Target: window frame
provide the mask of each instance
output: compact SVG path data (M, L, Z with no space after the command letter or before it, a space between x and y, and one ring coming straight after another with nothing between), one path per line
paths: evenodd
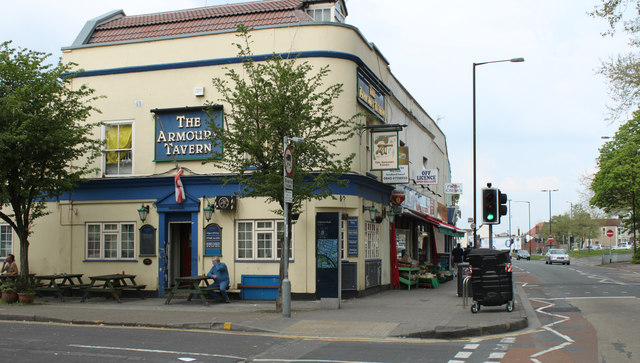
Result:
M254 261L263 262L280 261L281 249L278 248L278 240L284 237L284 220L274 219L247 219L243 220L236 220L235 227L235 240L236 260L241 261ZM261 235L271 235L271 246L266 250L262 247L263 251L270 251L269 256L264 258L265 254L260 255L261 247L259 246L258 235ZM289 260L294 260L294 234L292 229L291 244L289 247ZM244 243L241 250L240 246L240 233L243 237L242 241L246 243L246 234L249 233L250 237L250 249ZM250 226L250 232L246 229L240 230L240 225ZM247 251L250 251L251 256L247 258ZM270 224L269 228L264 224ZM258 224L263 224L259 227Z
M13 253L13 231L10 225L3 222L0 226L0 258L5 259L9 254ZM5 242L2 238L2 236L8 236L8 242ZM3 244L8 244L8 248L2 248ZM7 253L3 254L3 251Z
M135 156L135 124L134 120L118 120L116 121L103 121L101 131L101 140L105 143L102 149L101 164L102 175L106 177L114 177L133 176L135 168ZM106 144L106 134L108 127L115 126L119 127L124 125L131 125L131 148L129 149L107 149ZM118 166L118 173L107 173L107 151L125 151L130 150L131 156L131 173L120 173L120 166Z
M380 225L376 223L368 221L365 221L365 253L366 259L381 259L380 246Z
M139 243L136 236L137 226L136 222L122 221L117 222L85 222L85 260L98 261L129 261L136 260L136 255L137 247ZM96 230L91 228L99 227L97 234L98 239L96 248L92 246L91 251L97 251L97 256L90 251L90 243L96 243L95 238ZM108 249L116 254L114 258L110 253L107 257L107 243L116 243L115 248ZM116 237L115 241L107 242L106 237ZM106 229L105 226L117 226L117 229ZM123 257L124 251L128 251L127 256ZM122 237L126 235L130 237L126 240ZM123 248L125 243L130 246L127 248ZM131 227L127 231L125 226Z

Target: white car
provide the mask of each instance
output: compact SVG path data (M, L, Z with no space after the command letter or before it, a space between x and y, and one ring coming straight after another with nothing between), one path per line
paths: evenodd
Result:
M633 245L629 243L622 243L615 247L615 249L633 249Z
M545 255L545 264L549 264L558 263L569 265L570 263L570 258L566 251L562 249L549 249L547 253Z

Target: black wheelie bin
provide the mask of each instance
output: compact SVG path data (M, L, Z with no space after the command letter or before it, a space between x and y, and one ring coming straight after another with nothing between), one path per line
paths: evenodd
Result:
M471 249L468 258L471 274L472 298L471 311L476 314L480 309L481 305L490 306L497 306L505 304L507 311L511 312L514 307L514 299L511 257L509 251L505 251L482 248Z

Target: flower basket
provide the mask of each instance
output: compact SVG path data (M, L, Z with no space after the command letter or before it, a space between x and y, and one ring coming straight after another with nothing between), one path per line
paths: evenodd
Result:
M33 303L35 297L35 293L31 292L32 293L17 293L18 297L18 301L21 303Z
M16 291L3 291L2 294L2 298L1 296L2 301L6 302L7 303L14 303L18 300L18 296Z

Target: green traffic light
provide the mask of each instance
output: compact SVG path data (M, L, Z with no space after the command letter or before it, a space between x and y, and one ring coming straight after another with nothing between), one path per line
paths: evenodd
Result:
M486 218L489 222L490 221L494 220L494 215L492 214L488 214Z

